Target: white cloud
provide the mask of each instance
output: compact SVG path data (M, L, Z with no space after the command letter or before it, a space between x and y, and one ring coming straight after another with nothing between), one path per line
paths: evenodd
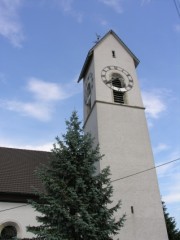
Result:
M179 162L180 152L178 148L178 152L176 149L167 156L166 154L166 158L169 159L165 162L164 163L170 162L170 163L161 167L157 168L157 173L159 178L160 184L161 186L162 184L162 198L165 203L171 204L175 204L179 202L180 200L180 183L179 185L180 179L180 160ZM162 163L159 164L163 164L163 161Z
M180 158L180 150L178 146L175 150L174 148L174 151L171 152L168 157L169 161L172 161L176 159ZM179 176L180 178L180 175Z
M166 174L171 170L171 166L169 165L165 165L163 166L162 166L158 168L156 168L157 174L159 178L162 178L168 175ZM160 163L159 165L161 165Z
M180 30L180 24L176 24L174 27L175 32L178 32L179 34Z
M173 193L175 194L170 194L163 197L163 201L165 201L165 203L171 203L180 202L180 193Z
M170 162L170 163L161 167L157 168L157 172L159 177L168 177L166 176L173 178L175 181L178 177L179 178L178 182L180 182L180 173L179 175L180 169L179 170L180 165L180 161L178 160L180 156L180 151L178 147L178 151L176 148L167 155L166 153L166 158L167 160L162 162L158 162L158 165L161 165L165 163ZM163 147L163 143L162 145L158 145L161 147L165 149L166 150L170 148L170 147L166 145ZM178 186L180 187L179 183Z
M100 22L101 25L104 26L108 26L109 24L107 20L103 19L101 19Z
M150 0L141 0L141 6L143 6L144 4L148 4L152 1Z
M168 189L167 194L166 194L163 196L163 200L168 203L171 203L180 202L180 183L179 185L180 180L180 176L179 172L180 168L180 164L178 163L176 163L176 170L172 176L172 180L170 182L169 186L167 186Z
M47 143L40 145L36 146L30 145L25 146L24 150L25 149L40 150L43 151L51 151L53 148L53 143Z
M11 142L13 141L10 141L6 139L6 140L3 138L4 139L0 139L0 146L3 147L15 148L20 149L38 150L43 151L51 151L53 148L53 142L49 142L42 144L38 145L34 145L28 144L30 145L16 144Z
M114 9L116 12L121 13L123 12L122 5L122 0L99 0L99 1L108 6Z
M60 7L61 10L65 13L70 15L76 19L80 24L82 21L83 16L82 13L79 12L74 10L72 6L74 2L74 0L54 0L55 4Z
M56 0L56 3L60 4L64 11L67 12L71 11L72 10L72 6L73 0Z
M1 0L0 3L0 34L4 37L8 39L15 47L20 47L22 46L22 42L24 39L24 37L21 24L18 17L18 11L22 4L23 0Z
M142 94L143 102L146 109L146 111L147 117L156 119L159 118L160 114L164 111L166 110L166 106L164 102L162 97L162 93L161 92L153 91L149 92L143 91Z
M44 121L49 121L51 118L53 107L52 105L44 103L38 102L26 102L26 103L22 101L4 101L4 104L3 104L6 109L17 112L24 116L30 116L39 120Z
M13 148L16 147L14 148L27 149L32 150L47 151L51 151L53 148L53 143L49 142L51 143L47 143L40 145L23 145L13 146Z
M6 83L6 77L4 73L0 72L0 83Z
M169 149L169 146L163 143L158 144L156 147L153 148L153 152L156 154L166 150Z
M21 99L22 100L0 100L1 107L3 107L11 111L14 111L24 116L29 116L37 119L41 121L48 121L51 119L55 106L56 102L62 100L69 98L74 95L82 91L80 87L81 86L77 84L77 79L76 81L72 81L67 84L61 85L56 83L48 82L35 78L30 77L28 81L27 87L25 89L29 91L29 92L33 94L32 96L33 100L31 101L26 102Z
M64 99L68 97L68 94L64 91L62 87L56 83L46 82L42 80L32 77L28 79L30 80L29 81L28 84L27 89L33 93L36 99L37 98L38 100L47 101L51 101L60 100Z

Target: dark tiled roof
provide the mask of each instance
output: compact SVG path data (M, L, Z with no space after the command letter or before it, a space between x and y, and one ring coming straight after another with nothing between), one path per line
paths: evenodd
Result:
M34 173L34 170L41 164L47 164L50 159L51 153L49 152L29 150L16 149L10 148L0 147L0 193L4 193L25 194L32 194L34 193L33 188L33 186L37 188L42 190L42 186L40 182L37 178Z

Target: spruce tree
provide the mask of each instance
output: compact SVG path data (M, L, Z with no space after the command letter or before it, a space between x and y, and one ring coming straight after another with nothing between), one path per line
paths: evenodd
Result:
M165 204L165 202L162 202L164 214L167 230L169 240L180 240L180 230L177 229L176 224L175 218L170 216L168 212L167 213L167 208Z
M62 140L58 137L56 138L56 142L52 151L52 158L49 164L40 168L37 173L44 187L45 191L41 193L38 193L39 199L38 201L31 201L32 206L38 212L37 221L39 222L39 226L29 226L28 230L36 235L37 239L60 240L108 240L112 239L112 236L117 234L123 225L125 220L125 215L118 219L115 219L114 214L116 211L120 209L121 202L119 201L116 205L112 206L112 201L113 189L111 185L110 170L108 166L99 173L97 172L96 165L103 157L99 151L99 146L94 147L93 138L88 134L84 134L76 112L73 112L69 121L66 121L66 134L62 135Z

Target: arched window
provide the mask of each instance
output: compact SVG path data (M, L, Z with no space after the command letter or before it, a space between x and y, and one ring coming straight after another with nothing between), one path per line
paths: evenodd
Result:
M4 227L1 232L0 237L1 240L8 240L15 239L17 236L17 231L15 227L16 226L8 225Z
M113 86L119 88L124 88L125 86L124 80L122 76L118 73L112 73L111 78L112 87ZM124 93L120 91L114 90L113 89L113 94L114 102L119 103L120 103L124 104Z

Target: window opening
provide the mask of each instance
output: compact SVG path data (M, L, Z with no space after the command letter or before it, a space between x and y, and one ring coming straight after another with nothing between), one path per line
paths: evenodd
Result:
M90 106L91 104L91 88L90 83L88 83L86 91L86 96L87 96L86 100L86 104Z
M125 104L124 103L123 93L115 90L113 90L113 92L114 102L119 103Z
M115 58L116 57L115 52L113 49L112 53L112 57Z
M86 94L85 99L86 97L86 103L85 101L86 105L86 111L88 116L91 110L91 84L89 81L86 86L86 91L85 96Z
M87 95L88 97L91 93L91 88L90 83L88 83L87 88Z
M121 75L117 73L113 73L111 79L112 79L111 84L112 82L112 86L119 88L124 88L125 86L124 80L122 76ZM124 93L120 91L114 90L113 89L113 94L114 102L124 104Z
M15 227L10 225L6 226L2 229L0 239L5 240L5 239L8 240L15 239L17 236L17 231Z
M134 209L132 205L131 207L131 213L133 214L134 213Z

